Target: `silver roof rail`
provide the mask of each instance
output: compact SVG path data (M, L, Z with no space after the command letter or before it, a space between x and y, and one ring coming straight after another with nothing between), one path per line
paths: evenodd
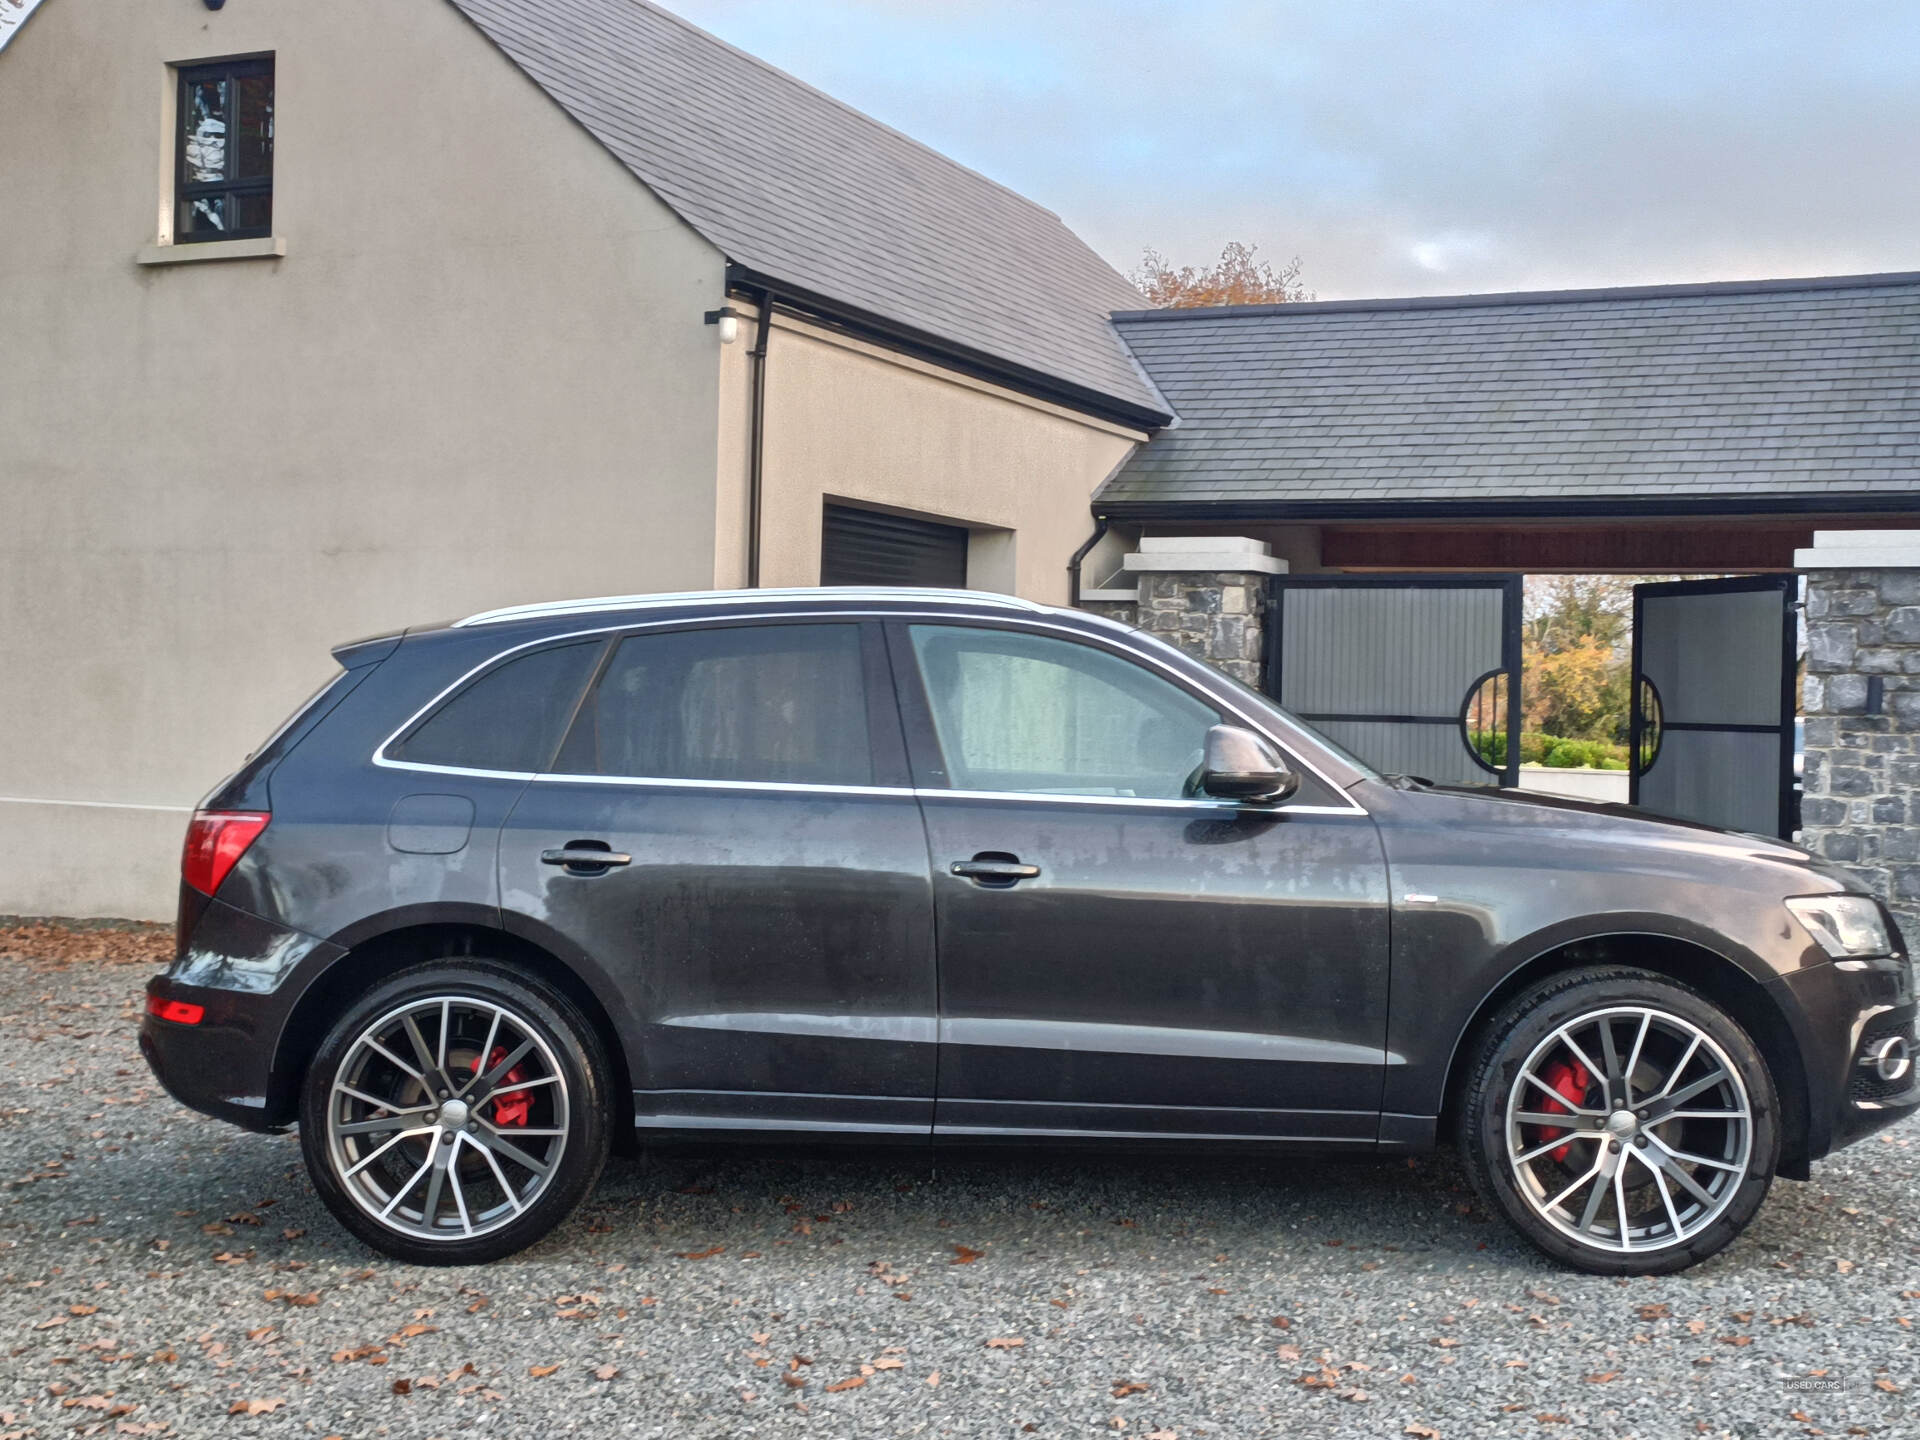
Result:
M1051 608L1010 595L966 590L902 587L806 587L719 591L682 592L588 598L514 606L477 613L454 622L454 629L517 620L614 611L634 611L702 604L737 605L783 600L874 601L899 600L928 600L969 603L1045 614Z

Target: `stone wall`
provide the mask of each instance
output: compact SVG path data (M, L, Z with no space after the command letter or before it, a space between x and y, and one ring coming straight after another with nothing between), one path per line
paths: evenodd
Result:
M1803 694L1805 729L1803 844L1856 875L1894 908L1911 946L1920 943L1920 568L1810 568L1807 593L1808 659ZM1801 552L1802 564L1821 558L1819 548ZM1830 551L1828 559L1844 559L1845 551Z
M1262 684L1265 658L1265 615L1268 586L1266 574L1243 572L1164 572L1140 574L1135 624L1257 689Z

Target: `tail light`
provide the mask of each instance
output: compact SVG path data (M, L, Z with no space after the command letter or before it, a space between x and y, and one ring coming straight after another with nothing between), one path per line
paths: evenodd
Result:
M186 884L207 897L214 895L233 867L267 826L271 817L269 813L232 811L197 811L190 824L182 854L182 877Z
M147 1012L163 1020L184 1025L198 1025L204 1017L204 1007L198 1004L149 995L146 1004Z

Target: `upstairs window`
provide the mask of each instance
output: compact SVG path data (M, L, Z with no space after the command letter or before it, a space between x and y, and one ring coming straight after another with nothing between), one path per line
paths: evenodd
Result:
M274 78L272 57L182 67L179 72L178 123L174 242L187 243L269 236L272 232L272 189L274 126Z

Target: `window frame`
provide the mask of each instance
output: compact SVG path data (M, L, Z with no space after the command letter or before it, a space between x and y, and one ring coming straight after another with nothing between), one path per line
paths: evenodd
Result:
M890 617L885 627L917 791L951 797L988 796L1026 803L1156 809L1176 808L1243 811L1253 809L1270 814L1366 814L1363 808L1312 764L1303 764L1298 749L1209 690L1189 682L1188 678L1125 645L1111 644L1098 634L1041 628L996 618L907 615ZM1218 714L1221 723L1253 730L1274 744L1303 783L1299 795L1276 807L1255 807L1233 799L1203 795L1177 798L1081 795L1035 791L984 791L955 786L940 741L910 630L914 625L1009 632L1084 646L1134 666Z
M857 793L911 789L906 743L885 644L879 625L869 616L797 613L788 615L728 617L622 629L607 635L607 646L580 697L548 766L538 773L536 779L577 784L600 784L805 793ZM833 625L856 629L864 696L872 777L867 783L835 783L763 780L728 780L670 776L637 776L555 769L592 705L623 644L630 639L715 630L764 629L796 625L814 627Z
M225 79L231 87L230 109L237 114L239 80L263 74L267 77L277 124L277 80L273 53L178 64L175 68L173 135L174 160L170 223L171 242L179 246L270 237L273 233L273 195L278 161L266 176L237 179L230 176L214 182L188 182L186 175L187 120L190 113L189 95L192 85L213 79ZM237 217L240 196L266 195L269 213L267 225L211 231L186 230L182 223L184 209L190 201L214 194L232 197L232 213ZM233 153L229 134L229 157Z

